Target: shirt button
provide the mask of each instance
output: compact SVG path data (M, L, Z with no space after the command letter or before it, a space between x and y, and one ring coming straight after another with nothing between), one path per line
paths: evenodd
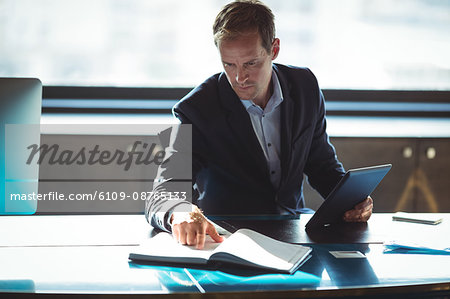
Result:
M274 173L275 175L275 171L271 171L272 176Z
M271 145L271 143L268 143L269 148Z

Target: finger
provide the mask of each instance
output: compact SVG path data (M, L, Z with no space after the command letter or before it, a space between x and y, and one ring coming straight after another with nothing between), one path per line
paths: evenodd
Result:
M349 222L353 222L357 219L357 215L354 212L354 210L349 210L351 211L347 211L344 215L343 219L345 220L343 221Z
M373 203L370 203L369 205L365 207L363 211L361 211L362 217L366 222L370 217L372 215L373 207Z
M179 242L179 225L175 225L173 226L172 227L172 235L175 241L178 242Z
M371 205L372 203L370 196L369 198L368 196L365 200L357 204L357 205L353 208L357 210L361 209L365 209L364 208Z
M342 217L342 218L344 221L348 221L350 214L349 210L348 212L347 210Z
M370 217L372 213L372 210L370 209L366 210L351 210L351 212L348 216L344 218L345 221L350 222L366 222Z
M365 222L368 221L372 214L372 210L367 210L369 211L366 211L363 213L361 218L363 219L361 220Z
M366 202L366 206L372 208L373 206L373 201L371 197L369 197L371 196L367 197Z
M362 211L360 210L353 209L348 211L344 214L344 221L349 222L359 222L361 219L362 215Z
M204 247L205 242L206 238L206 236L205 232L198 232L196 238L197 243L196 246L197 249L203 249Z
M180 243L184 245L186 245L186 243L187 235L185 231L181 231L180 229L179 238L179 243Z
M364 206L363 208L351 210L352 212L354 211L353 215L360 215L366 213L370 211L372 211L373 207L372 205L367 205L369 206Z
M187 235L186 239L187 245L195 245L196 243L196 232L194 231L189 231L188 233L187 231Z
M223 237L219 235L217 231L212 223L208 222L207 231L207 232L215 242L221 242L223 241Z
M372 204L368 206L363 209L363 212L366 212L374 210L373 209L373 205Z
M361 214L361 210L353 209L351 210L349 210L345 212L344 217L345 218L349 220L353 220L359 218L357 217Z

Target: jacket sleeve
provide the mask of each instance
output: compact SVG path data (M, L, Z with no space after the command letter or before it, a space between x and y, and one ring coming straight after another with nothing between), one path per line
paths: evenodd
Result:
M326 132L325 104L322 92L319 89L319 102L313 137L307 161L305 167L305 172L308 177L309 184L320 193L322 197L326 198L345 173L345 171L341 163L338 159L336 155L335 149L329 140L328 134Z
M167 131L160 133L160 139L165 149L165 157L163 163L159 166L157 175L153 185L153 189L145 203L145 215L148 222L154 227L170 232L171 228L169 220L174 211L183 211L188 212L192 211L192 146L191 125L187 124L180 124L172 127ZM170 139L168 140L168 144L164 144L164 135L170 135Z

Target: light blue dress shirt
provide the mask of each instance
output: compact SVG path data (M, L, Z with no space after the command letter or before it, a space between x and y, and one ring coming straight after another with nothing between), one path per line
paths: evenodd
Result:
M274 187L278 188L281 178L281 163L280 159L281 155L280 124L280 105L283 100L282 90L276 73L272 70L272 75L273 93L264 109L249 100L241 100L249 115L253 126L254 131L257 137L265 155L270 175L271 182Z

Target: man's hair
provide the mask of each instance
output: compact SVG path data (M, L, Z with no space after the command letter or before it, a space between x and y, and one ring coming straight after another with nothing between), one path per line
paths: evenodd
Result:
M263 3L257 0L237 0L224 6L217 16L213 25L214 42L217 47L220 42L226 40L232 40L248 32L257 31L262 41L262 45L268 53L270 53L272 44L275 37L275 33L274 16L271 10Z

